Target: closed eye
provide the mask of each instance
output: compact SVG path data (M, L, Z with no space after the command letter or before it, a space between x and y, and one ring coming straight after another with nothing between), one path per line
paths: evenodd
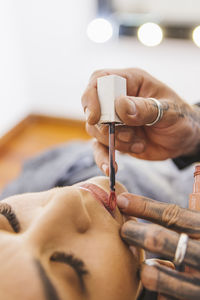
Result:
M64 263L72 267L76 272L79 278L80 283L82 290L85 290L84 277L90 273L86 270L85 265L83 261L75 257L71 254L67 254L63 252L54 252L54 253L50 258L51 262L52 261Z
M20 231L20 224L18 219L15 213L10 205L6 203L0 203L0 214L1 214L6 217L6 218L14 231L17 233Z

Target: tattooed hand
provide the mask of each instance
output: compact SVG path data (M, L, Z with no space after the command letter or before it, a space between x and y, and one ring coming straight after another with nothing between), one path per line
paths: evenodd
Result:
M103 70L94 72L91 77L85 92L82 97L82 104L87 116L87 122L86 127L89 134L97 139L94 146L95 158L98 166L107 174L108 168L108 129L106 125L96 126L100 117L100 108L97 93L97 78L106 75L115 74L127 78L127 92L128 96L120 98L116 100L116 112L125 125L116 127L116 149L142 159L153 160L162 160L179 156L193 154L199 142L200 124L200 109L196 106L192 106L183 101L173 90L144 71L139 69L133 69L110 70ZM155 98L160 101L164 113L160 122L150 127L144 125L152 122L157 118L157 108L154 102L147 98Z
M121 229L121 236L128 244L138 246L168 259L173 260L181 231L188 234L190 238L188 242L185 256L183 263L193 269L192 274L184 272L180 272L170 269L159 263L149 264L143 264L140 271L140 274L143 285L148 289L168 296L178 299L184 299L191 300L200 299L200 242L191 238L200 239L200 214L199 212L181 208L173 204L169 204L161 203L141 196L125 193L117 197L118 205L124 214L139 217L161 225L151 224L137 223L130 220L125 223Z

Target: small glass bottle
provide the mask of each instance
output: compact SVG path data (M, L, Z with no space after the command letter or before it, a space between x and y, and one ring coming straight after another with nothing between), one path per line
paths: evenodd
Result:
M189 197L189 209L196 210L196 211L200 211L200 165L196 165L195 167L194 178L193 192Z

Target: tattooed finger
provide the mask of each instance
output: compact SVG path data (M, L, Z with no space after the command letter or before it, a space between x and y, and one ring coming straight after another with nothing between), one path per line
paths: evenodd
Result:
M179 234L171 230L165 228L161 226L153 224L149 224L137 223L130 220L124 223L121 229L121 235L124 241L125 241L130 245L135 245L151 252L159 254L163 257L173 260L175 255L176 250L179 238ZM196 269L200 270L200 242L198 241L189 239L186 252L184 259L184 263Z
M182 208L174 204L168 204L155 201L145 197L131 194L127 193L122 193L124 194L119 195L117 200L119 208L123 211L123 213L148 220L152 222L157 223L174 230L187 233L190 237L200 238L200 212ZM126 205L122 204L125 203Z
M180 299L191 300L191 299L196 300L200 299L200 279L193 276L189 274L184 273L180 273L174 270L172 270L158 264L148 265L144 263L141 268L140 274L142 283L144 287L150 290Z

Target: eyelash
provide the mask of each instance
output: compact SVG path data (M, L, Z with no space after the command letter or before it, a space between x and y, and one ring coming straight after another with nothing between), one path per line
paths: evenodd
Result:
M18 233L20 230L20 225L14 212L12 208L9 204L5 203L1 203L0 206L0 214L1 214L6 217L9 223L15 232Z
M83 261L79 259L74 257L72 254L68 254L61 252L55 252L51 257L50 259L51 261L60 262L67 264L74 268L80 280L81 286L84 287L83 277L88 274L88 271L86 269Z

